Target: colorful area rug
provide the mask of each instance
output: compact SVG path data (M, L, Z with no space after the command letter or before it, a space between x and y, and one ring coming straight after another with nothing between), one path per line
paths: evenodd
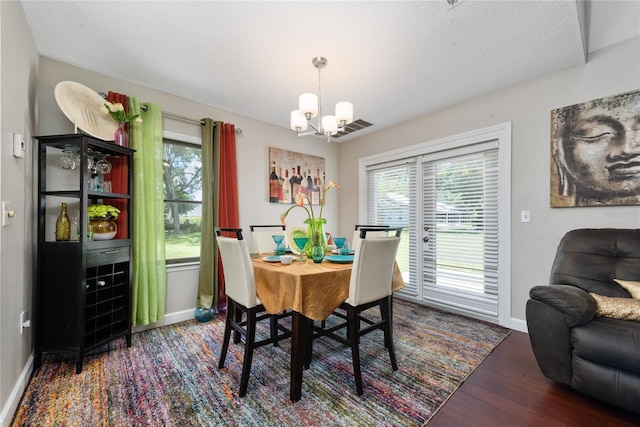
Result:
M189 321L134 334L131 349L119 340L111 344L108 352L98 352L85 358L83 372L75 375L75 364L58 356L45 356L41 367L33 376L16 413L12 426L322 426L387 425L418 426L424 424L478 365L509 333L508 329L397 300L394 309L394 332L399 371L393 371L380 332L367 335L362 342L361 360L365 395L356 396L350 350L326 337L314 341L314 356L310 369L303 373L302 400L293 404L289 399L289 340L282 342L280 347L264 346L255 351L247 396L238 398L243 346L230 344L225 369L219 370L217 366L224 323L222 314L209 323Z

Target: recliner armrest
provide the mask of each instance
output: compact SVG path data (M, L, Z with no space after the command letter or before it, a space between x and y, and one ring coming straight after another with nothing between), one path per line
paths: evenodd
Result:
M596 307L595 302L591 296L585 291L574 286L553 285L551 286L534 286L530 291L530 297L535 300L545 303L564 314L568 327L574 327L586 323L593 319L596 314Z

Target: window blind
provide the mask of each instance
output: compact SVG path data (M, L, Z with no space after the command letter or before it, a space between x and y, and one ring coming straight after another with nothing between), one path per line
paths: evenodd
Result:
M405 288L396 293L415 299L419 296L419 281L416 276L417 267L416 260L417 247L416 237L417 210L415 201L416 187L416 159L410 159L370 166L367 169L367 207L366 220L367 224L389 225L396 227L403 227L396 261L405 281Z

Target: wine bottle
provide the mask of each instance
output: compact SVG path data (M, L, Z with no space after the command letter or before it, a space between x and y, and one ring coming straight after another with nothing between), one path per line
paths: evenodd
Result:
M283 203L284 201L284 193L283 189L284 183L284 179L282 173L282 168L278 166L278 171L277 175L278 177L278 182L277 193L278 203Z
M276 166L275 162L272 162L270 175L269 179L270 189L270 203L278 203L278 177L276 173Z
M283 183L282 188L283 199L283 203L287 203L287 204L292 202L292 185L291 181L289 177L289 170L285 168L285 174Z
M291 190L292 204L295 200L295 197L297 194L299 190L296 176L295 167L291 167L291 175L290 180L291 186Z
M312 204L316 204L319 205L320 203L320 196L321 190L320 186L319 169L316 169L316 174L313 179L312 198L311 196Z
M311 198L313 194L313 180L311 172L311 168L307 170L306 183L306 189L307 195Z
M70 241L70 219L67 212L67 203L61 203L61 208L60 213L56 221L56 226L55 235L56 241Z

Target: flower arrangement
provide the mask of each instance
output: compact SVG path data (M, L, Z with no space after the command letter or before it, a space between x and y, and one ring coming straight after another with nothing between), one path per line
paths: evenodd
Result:
M111 116L115 120L120 123L125 123L130 121L134 121L138 123L142 123L142 119L139 114L133 115L128 115L125 113L123 105L120 103L112 103L108 102L104 104L107 111Z
M280 215L280 218L283 225L286 225L285 222L287 216L291 210L297 207L301 207L306 210L309 220L312 221L316 219L312 205L308 195L298 192L295 197L295 205L292 206ZM318 218L322 218L322 213L326 198L326 194L330 189L334 188L338 189L341 187L336 182L330 181L326 187L322 191L322 195L320 201L320 209ZM309 205L308 209L306 205Z
M316 218L312 203L308 195L300 192L295 195L295 204L280 215L281 223L286 226L285 220L290 211L294 208L299 207L304 208L309 218L304 221L308 226L308 234L309 240L306 247L307 255L311 257L316 247L322 247L320 261L316 261L316 255L313 256L315 262L320 262L326 251L326 237L324 233L324 226L325 220L322 216L322 212L326 201L326 194L330 189L335 188L340 189L340 185L330 180L328 185L322 189L322 193L320 201L320 205L319 216Z
M97 219L111 219L116 220L118 219L118 215L121 211L115 207L110 205L98 204L93 204L88 206L87 210L87 214L90 220Z

